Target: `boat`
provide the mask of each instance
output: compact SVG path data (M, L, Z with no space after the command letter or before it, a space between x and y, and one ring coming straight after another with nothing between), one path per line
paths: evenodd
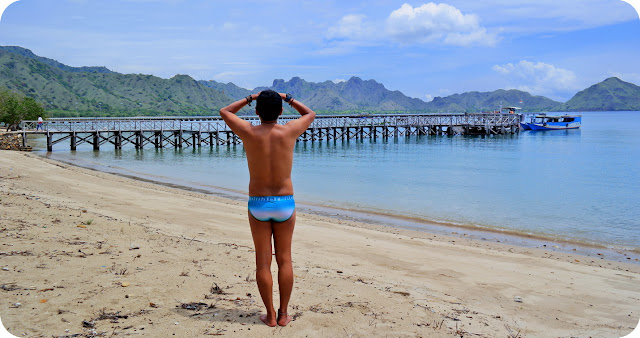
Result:
M524 122L520 125L526 130L558 130L575 129L580 128L581 124L581 115L553 115L539 114L531 117L531 121L526 123Z

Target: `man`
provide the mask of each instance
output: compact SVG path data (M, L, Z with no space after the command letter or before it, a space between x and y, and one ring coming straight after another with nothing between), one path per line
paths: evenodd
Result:
M306 130L315 118L315 112L293 98L289 94L277 93L271 90L266 90L256 94L252 94L221 109L220 115L234 133L242 139L247 158L250 176L249 191L248 216L255 248L256 260L256 278L260 294L265 305L267 314L259 317L267 325L273 327L277 325L286 326L293 318L286 313L293 286L293 273L291 257L291 244L296 215L291 176L293 153L297 138ZM272 237L278 269L278 279L280 299L280 305L277 315L273 303L271 267L272 253ZM256 113L260 118L261 124L255 126L235 115L241 108L256 100ZM299 112L301 117L284 125L277 124L277 119L283 112L282 103L283 99Z
M43 119L40 115L37 120L37 126L36 131L39 130L43 129Z

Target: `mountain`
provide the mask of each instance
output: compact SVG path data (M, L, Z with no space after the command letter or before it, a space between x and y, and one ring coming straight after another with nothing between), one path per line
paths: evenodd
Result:
M621 110L636 111L640 110L640 87L634 84L623 81L616 77L611 77L586 89L579 92L568 101L558 107L558 111L616 111Z
M298 77L294 77L288 81L280 79L274 80L270 89L280 92L288 92L295 98L297 98L309 106L319 111L341 111L358 110L381 111L426 111L427 103L421 100L408 97L398 91L390 91L374 80L363 80L358 77L352 77L347 81L336 83L329 81L318 83L308 82ZM265 88L256 88L256 92Z
M524 111L550 111L561 103L542 96L534 96L526 92L518 90L504 90L500 89L492 92L480 92L474 91L461 94L456 94L445 97L435 97L429 104L429 111L446 112L476 112L497 110L501 106L514 106L523 108Z
M430 102L408 97L399 91L390 91L374 80L363 80L357 77L352 77L347 81L336 83L329 81L318 83L308 82L298 77L294 77L288 81L276 79L270 87L258 87L251 91L236 86L231 83L227 84L218 83L214 81L205 81L207 86L217 89L234 98L238 98L267 89L289 93L293 96L319 112L351 111L398 112L471 112L492 111L497 109L501 106L514 106L521 107L525 111L549 111L562 103L540 96L534 96L526 92L517 90L498 90L490 92L469 92L442 97L436 97Z
M538 111L640 110L640 87L616 78L609 78L578 93L571 100L563 103L517 90L497 90L490 92L479 92L475 91L435 98L429 102L409 97L398 91L390 91L382 84L375 81L353 77L346 81L336 83L329 81L313 83L294 76L288 81L276 78L270 87L259 87L249 91L232 83L219 83L215 81L197 81L187 75L177 75L169 79L163 79L155 76L138 74L121 74L102 67L72 67L51 59L39 56L27 49L15 46L0 46L0 88L5 87L31 97L42 103L51 116L122 116L145 115L217 115L219 109L240 98L268 88L281 92L287 92L319 113L354 112L469 112L492 111L501 106L515 106L523 108L523 112ZM243 108L242 114L252 114L253 107ZM293 113L292 109L286 104L285 111Z
M68 66L59 66L56 61L45 63L31 53L21 50L17 53L0 48L0 86L5 87L31 97L42 103L47 111L56 116L80 115L84 116L101 115L121 116L142 115L213 115L222 107L230 103L231 99L219 91L205 86L186 75L177 75L168 80L149 75L133 74L123 74L112 72L96 72L96 67L80 67L69 70Z
M294 76L291 80L275 79L270 87L260 87L250 90L239 87L232 83L225 84L214 81L199 81L204 85L218 90L232 98L240 98L263 90L270 89L280 92L290 93L294 97L319 112L354 111L368 110L373 111L424 111L428 104L418 99L408 97L398 91L390 91L374 80L363 80L357 77L353 77L347 81L336 83L329 81L319 83L309 82ZM285 109L290 109L285 105Z
M64 71L75 72L81 72L104 73L112 73L112 71L103 66L97 67L89 67L85 66L81 67L73 67L65 65L55 60L35 55L31 50L16 46L0 46L0 51L4 51L20 55L37 60L43 63L60 69Z
M203 80L197 81L207 87L215 89L221 92L227 96L231 98L239 99L240 98L245 97L253 93L253 91L240 87L230 82L225 84L221 83L211 80L207 81Z

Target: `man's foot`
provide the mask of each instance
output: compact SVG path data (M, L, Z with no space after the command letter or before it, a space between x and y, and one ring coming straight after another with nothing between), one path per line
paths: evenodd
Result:
M262 315L258 318L260 318L260 320L268 326L271 327L275 327L277 325L275 320L270 321L266 318L269 316L265 315Z
M291 322L293 318L286 313L288 312L282 312L279 310L278 309L278 313L277 324L280 326L285 326Z

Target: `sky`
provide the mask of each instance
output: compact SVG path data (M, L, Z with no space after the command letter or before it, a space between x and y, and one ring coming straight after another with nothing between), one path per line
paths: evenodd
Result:
M519 89L561 101L569 100L576 92L612 76L640 85L640 20L638 14L630 4L620 0L449 0L443 2L376 0L285 1L281 0L20 0L9 5L0 18L0 45L13 45L28 48L38 55L50 58L71 66L103 66L120 73L150 74L164 78L184 73L198 80L229 82L250 89L260 86L269 86L276 79L288 80L295 76L314 82L347 80L353 76L382 83L388 89L401 91L406 95L428 101L436 97L471 91L490 91L498 89Z

